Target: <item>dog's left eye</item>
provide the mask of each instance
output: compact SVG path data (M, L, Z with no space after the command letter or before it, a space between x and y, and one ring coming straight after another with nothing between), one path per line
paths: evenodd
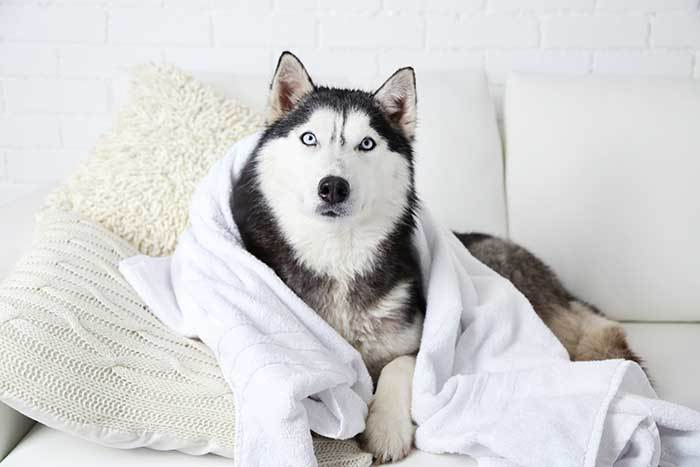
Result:
M362 150L363 151L371 151L376 146L376 142L370 137L365 137L360 143L358 147L358 149Z
M311 132L306 131L302 134L300 138L303 144L307 146L316 146L317 144L317 140L315 135Z

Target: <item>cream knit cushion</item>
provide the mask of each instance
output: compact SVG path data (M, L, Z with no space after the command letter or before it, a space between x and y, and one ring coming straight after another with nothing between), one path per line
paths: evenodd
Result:
M225 99L187 74L171 66L150 64L138 67L132 75L127 103L117 116L114 128L101 138L90 157L47 199L50 207L77 212L100 223L130 242L143 253L156 256L170 254L173 250L179 233L183 231L187 223L190 198L196 184L206 173L212 163L221 158L232 143L261 127L263 118L234 101Z
M176 336L157 320L117 271L119 259L138 253L135 248L103 227L73 213L45 212L41 217L36 245L0 287L0 401L49 426L109 446L124 448L146 446L158 449L179 450L194 454L214 453L234 458L235 409L234 399L210 351L200 342ZM321 466L357 467L371 465L371 456L360 451L355 443L315 438L314 446Z

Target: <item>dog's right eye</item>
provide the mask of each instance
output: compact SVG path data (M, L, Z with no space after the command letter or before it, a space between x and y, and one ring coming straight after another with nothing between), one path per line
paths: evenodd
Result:
M303 144L307 146L316 146L317 144L317 140L315 135L311 132L304 132L301 136L300 138Z

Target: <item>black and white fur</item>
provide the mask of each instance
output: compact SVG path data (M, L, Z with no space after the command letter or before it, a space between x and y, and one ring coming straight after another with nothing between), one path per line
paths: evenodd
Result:
M232 209L246 248L275 271L289 287L360 352L377 386L362 438L363 446L381 462L401 460L411 449L414 430L410 414L412 374L421 334L425 305L417 256L411 244L418 201L415 193L412 144L416 125L416 89L413 69L401 68L373 93L363 91L315 86L299 59L287 51L280 58L272 81L268 109L268 124L235 187ZM587 335L587 327L620 329L568 295L548 269L531 254L508 242L479 235L459 236L478 258L508 277L530 300L574 356L578 345ZM592 352L589 356L607 358L612 355ZM536 287L521 287L537 280Z

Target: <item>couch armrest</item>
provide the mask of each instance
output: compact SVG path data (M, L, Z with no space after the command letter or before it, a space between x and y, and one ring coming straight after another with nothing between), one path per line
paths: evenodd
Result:
M30 429L35 422L4 404L0 402L0 461L11 451Z
M0 205L0 282L8 275L17 261L30 247L34 234L35 214L42 204L52 186L40 186L12 199L5 196ZM0 401L0 460L4 458L16 445L33 425L34 421L22 415Z

